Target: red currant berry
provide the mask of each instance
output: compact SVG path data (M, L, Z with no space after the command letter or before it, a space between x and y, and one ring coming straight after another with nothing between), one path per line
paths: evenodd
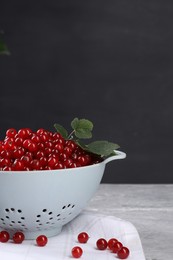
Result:
M31 160L30 164L30 168L33 170L40 170L41 166L40 160L36 159L32 159L34 160Z
M53 157L49 157L48 162L48 166L50 166L51 168L55 168L54 167L58 162L59 161L58 158Z
M47 158L46 157L42 157L39 159L41 167L45 167L47 164Z
M13 170L16 171L20 171L24 170L25 166L23 161L20 159L15 159L15 160L12 165Z
M30 137L31 132L29 131L32 131L26 128L23 128L19 130L18 133L18 137L20 137L24 139L26 139Z
M40 137L38 135L34 134L33 134L31 138L31 142L32 141L36 143L39 143L40 141Z
M77 246L76 246L72 248L71 253L74 258L80 258L82 256L83 252L82 248Z
M3 158L1 159L0 160L0 167L2 167L2 168L6 166L11 166L12 162L11 164L11 159L7 158Z
M16 137L18 138L15 138L14 143L18 146L22 146L24 141L24 139L20 137Z
M123 246L121 242L117 241L119 242L114 243L112 250L113 253L117 253Z
M89 235L85 232L81 232L78 236L78 239L79 243L87 243L88 239L89 239Z
M34 152L37 151L38 147L37 144L31 141L28 146L29 147L27 147L30 152Z
M24 154L25 153L25 149L23 147L19 147L13 151L13 158L18 159L16 158L21 158Z
M13 128L11 128L6 131L6 136L9 137L15 137L16 133L17 135L17 130Z
M48 241L48 239L45 235L41 235L36 238L36 242L38 246L42 247L46 245Z
M31 160L33 160L27 155L25 155L21 157L21 161L24 163L24 167L29 167L30 165Z
M73 162L73 160L69 158L69 159L64 160L64 166L67 168L72 168L70 166Z
M62 152L64 148L62 144L58 143L56 145L55 143L54 149L59 150L57 151Z
M4 243L8 241L10 238L10 236L8 232L6 231L1 231L0 234L0 242Z
M70 147L66 146L64 149L64 152L68 155L70 156L71 155L73 151Z
M11 139L13 138L10 138L4 142L4 147L5 149L9 150L13 151L12 150L16 149L16 145L14 141L14 140Z
M12 153L12 151L4 150L3 149L0 153L0 157L5 158L9 158L9 160L12 156L13 151Z
M14 243L19 244L20 244L24 241L25 237L23 233L21 232L17 232L13 235L13 239Z
M128 257L130 252L128 248L126 247L122 247L118 252L117 254L120 259L126 259Z
M82 155L77 158L78 162L82 165L80 166L85 166L90 163L91 160L90 159L89 155Z
M61 134L57 132L58 133L54 133L52 137L54 141L58 141L61 137L62 138Z
M23 142L23 147L27 149L28 149L29 146L32 141L29 139L25 139Z
M66 146L67 146L73 150L77 147L76 143L75 142L71 140L67 140L66 142Z
M103 238L101 238L97 240L96 245L99 250L105 250L107 247L107 241Z
M112 250L115 243L119 241L118 240L114 238L111 238L108 242L108 247L111 251Z
M42 134L39 136L42 143L43 142L49 141L49 136L45 133L43 134Z

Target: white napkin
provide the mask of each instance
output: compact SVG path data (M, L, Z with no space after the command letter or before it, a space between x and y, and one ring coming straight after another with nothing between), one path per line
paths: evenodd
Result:
M21 244L14 244L11 240L6 243L0 243L0 259L9 260L59 260L64 259L68 260L73 259L71 255L71 249L75 246L80 246L83 250L83 254L80 259L87 260L109 260L118 259L116 254L111 253L109 249L102 251L96 249L96 241L100 238L104 238L108 240L113 237L117 238L118 240L122 242L124 246L128 247L130 250L130 254L127 260L145 260L145 258L140 240L139 235L134 225L129 222L112 216L107 216L91 212L85 211L82 213L72 221L63 227L62 232L58 235L54 237L48 238L48 244L44 247L37 247L35 240L26 240ZM81 244L77 241L77 237L79 233L84 231L87 232L90 237L86 244Z

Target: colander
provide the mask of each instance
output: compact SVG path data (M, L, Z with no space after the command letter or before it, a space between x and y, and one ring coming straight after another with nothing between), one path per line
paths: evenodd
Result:
M105 168L105 164L113 160L126 158L126 154L120 151L116 151L116 155L109 157L100 163L83 167L54 170L32 171L0 171L0 181L1 185L0 192L0 230L5 230L9 232L11 236L16 232L20 231L24 233L26 239L36 239L36 237L42 234L46 235L48 237L54 236L61 232L62 227L76 217L85 207L97 190L101 181Z

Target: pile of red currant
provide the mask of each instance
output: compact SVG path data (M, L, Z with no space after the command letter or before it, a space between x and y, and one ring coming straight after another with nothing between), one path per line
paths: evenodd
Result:
M99 238L96 242L96 246L98 250L104 250L109 249L112 253L116 253L119 259L125 259L129 256L130 252L128 248L124 246L123 245L122 243L115 238L112 238L107 241L107 240L103 238ZM74 258L79 258L82 256L83 252L82 248L78 246L76 246L72 248L71 253ZM78 236L78 242L81 243L87 243L88 239L89 239L89 235L85 232L81 232Z
M0 141L0 170L5 171L22 171L45 170L50 170L59 169L80 167L89 165L101 162L101 157L97 156L86 151L79 146L75 141L71 140L66 140L62 137L60 133L56 132L55 133L44 129L38 129L37 131L33 131L29 128L23 128L17 131L16 129L11 128L6 131L6 135L4 139Z

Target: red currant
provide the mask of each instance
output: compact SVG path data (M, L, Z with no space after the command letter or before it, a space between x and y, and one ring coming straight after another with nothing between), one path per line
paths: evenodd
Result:
M40 160L36 159L32 159L34 160L31 160L30 164L30 168L33 170L39 170L41 166Z
M49 157L48 162L48 166L52 167L52 168L58 163L59 159L54 157Z
M108 243L108 247L111 251L112 250L114 245L115 245L116 242L118 242L118 240L114 238L110 238L112 239L109 239Z
M20 244L24 241L25 237L23 233L21 232L17 232L13 235L13 239L14 243L19 244Z
M78 236L78 239L79 243L87 243L88 239L89 239L89 235L85 232L81 232Z
M29 167L32 159L31 159L29 155L25 155L21 157L21 161L24 163L24 167Z
M12 165L11 160L12 159L7 158L3 158L1 159L0 160L0 167L2 167L2 168L6 166L11 166Z
M15 160L12 165L13 170L15 171L19 171L24 170L25 166L23 161L20 159L15 159Z
M117 241L119 242L114 243L112 250L113 253L117 253L123 246L121 242Z
M48 239L45 235L41 235L36 238L36 242L38 246L42 247L46 245L48 241Z
M11 128L6 131L6 136L9 137L15 137L16 133L17 135L17 130L13 128Z
M8 232L6 231L1 231L0 234L0 242L4 243L8 241L10 238L10 236Z
M117 254L120 259L126 259L128 257L130 252L128 248L126 247L122 247L118 252Z
M73 257L76 258L80 258L82 256L83 252L82 248L78 246L76 246L72 248L71 252Z
M103 238L101 238L97 240L96 244L98 249L101 250L105 250L107 247L107 241Z
M27 128L23 128L19 130L18 133L18 137L20 137L24 139L26 139L30 137L32 131Z
M18 159L16 158L21 158L24 154L25 153L25 149L23 147L19 147L13 151L13 158Z

